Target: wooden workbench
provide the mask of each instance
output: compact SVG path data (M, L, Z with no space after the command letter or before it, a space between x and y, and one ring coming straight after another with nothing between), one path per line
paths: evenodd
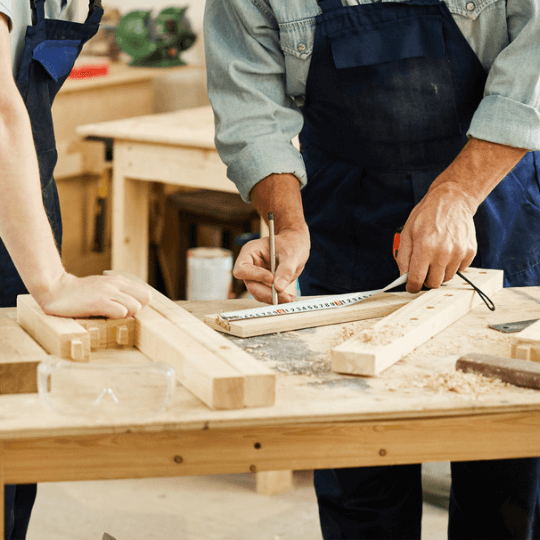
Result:
M126 270L145 280L148 274L149 206L151 183L157 182L184 188L207 189L230 192L237 192L236 187L226 176L226 168L219 158L214 143L214 123L212 109L208 106L168 113L143 116L129 119L85 125L76 128L80 136L113 140L114 149L113 170L112 263L113 270Z
M369 327L373 320L245 339L234 341L279 373L276 403L274 407L228 411L212 411L179 386L169 410L147 419L125 417L85 418L63 416L49 411L36 394L0 396L0 478L2 483L18 483L173 476L276 470L286 470L462 460L540 456L540 392L486 381L472 374L473 385L465 388L461 379L454 380L453 366L458 355L473 351L504 356L511 354L508 336L488 328L488 324L540 317L540 287L502 290L493 297L498 309L492 313L483 305L378 376L370 379L337 375L329 371L328 351L352 331ZM187 302L182 305L200 317L208 313L247 307L255 301L231 300L223 302ZM13 310L1 310L13 316Z

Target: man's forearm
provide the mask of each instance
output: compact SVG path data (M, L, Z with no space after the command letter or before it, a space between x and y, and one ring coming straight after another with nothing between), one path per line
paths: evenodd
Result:
M428 193L448 189L450 192L465 198L473 213L496 186L517 164L527 152L527 150L498 144L482 140L471 138L460 153L452 163L433 183Z
M275 174L265 178L255 185L251 192L251 196L254 206L262 217L267 220L268 212L274 212L275 227L277 234L284 230L307 231L307 226L305 222L299 182L295 176L291 174Z

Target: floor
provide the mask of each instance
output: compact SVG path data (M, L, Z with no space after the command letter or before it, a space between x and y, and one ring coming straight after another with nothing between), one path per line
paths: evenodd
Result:
M27 540L101 540L106 533L119 540L320 540L316 503L312 483L312 471L294 472L294 489L281 495L263 496L255 493L255 477L251 474L220 475L196 477L40 484L29 530ZM425 502L422 540L438 540L446 538L447 512L443 508ZM437 470L427 480L440 486L446 482L446 470Z

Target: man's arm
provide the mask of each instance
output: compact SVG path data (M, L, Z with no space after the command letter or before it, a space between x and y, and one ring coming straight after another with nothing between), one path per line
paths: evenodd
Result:
M276 269L275 280L270 271L270 262L269 243L267 238L256 240L245 245L237 259L234 270L234 277L244 280L249 291L258 300L269 303L272 301L271 284L274 282L280 304L294 300L285 290L301 273L309 255L310 242L308 229L304 217L299 182L295 176L288 174L280 174L267 176L252 189L251 196L254 206L265 219L271 211L274 215L276 236L275 237L278 264Z
M77 316L103 315L116 318L120 318L137 313L150 299L148 289L125 279L97 276L86 278L79 278L65 273L43 205L38 165L28 113L12 76L10 44L7 17L0 13L0 115L0 236L5 244L22 279L29 291L47 313L72 317Z
M309 236L303 215L300 187L306 176L303 159L291 141L302 128L302 115L285 91L285 59L279 43L280 37L278 25L269 8L264 10L265 2L207 0L205 7L205 44L209 94L214 109L216 121L216 146L221 157L228 167L228 176L236 185L243 198L251 201L265 220L269 212L273 212L275 221L277 266L275 283L280 303L289 301L294 298L284 291L302 270L309 253ZM271 285L273 278L270 269L268 238L246 243L238 257L234 271L236 278L244 280L249 291L260 301L271 302Z
M427 194L412 211L402 233L400 247L397 261L401 273L409 272L407 287L408 292L418 292L424 283L431 288L439 287L442 282L451 279L458 270L462 270L470 265L476 253L476 237L473 217L478 207L502 179L513 169L526 153L527 150L471 138L452 164L434 181Z

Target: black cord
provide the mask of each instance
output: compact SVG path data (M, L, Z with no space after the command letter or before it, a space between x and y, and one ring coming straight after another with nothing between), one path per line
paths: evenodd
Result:
M473 287L473 288L480 296L486 305L491 311L495 311L495 305L491 299L460 272L458 270L456 274Z

